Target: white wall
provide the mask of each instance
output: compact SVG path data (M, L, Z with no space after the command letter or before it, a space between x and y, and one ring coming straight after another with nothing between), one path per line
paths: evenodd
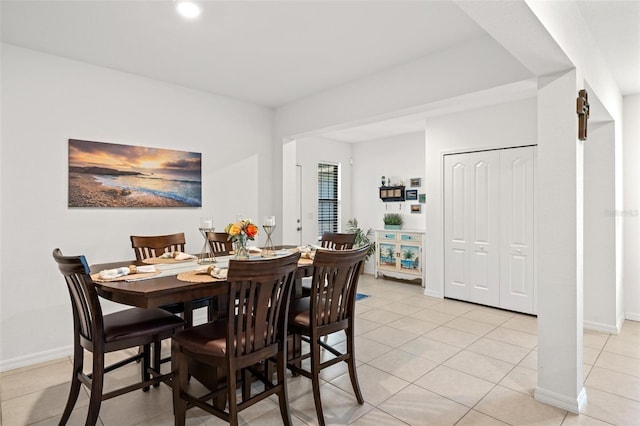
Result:
M624 97L624 124L623 133L624 137L623 154L624 207L622 212L617 212L623 219L624 258L623 264L624 302L625 318L640 321L640 166L640 94L631 95Z
M67 254L85 254L91 264L133 257L128 235L185 232L188 251L199 251L202 245L198 227L200 215L213 215L216 228L221 229L239 213L256 218L273 213L272 163L272 110L258 106L3 44L2 49L2 70L1 189L2 268L0 275L2 289L1 314L0 370L4 370L68 354L71 346L72 319L67 290L51 256L52 249L59 247ZM202 152L203 165L203 208L124 209L68 209L67 204L68 138Z
M346 228L345 224L352 214L352 170L351 161L352 157L351 144L318 137L310 137L297 140L297 153L296 157L297 163L302 166L302 192L301 208L302 216L302 244L317 244L318 239L317 216L318 203L317 198L318 193L317 178L317 164L323 162L340 165L340 205L339 232L343 232Z
M424 188L426 195L426 258L425 262L426 274L425 293L437 297L443 297L444 287L443 218L443 155L447 153L473 151L487 149L531 145L537 143L536 114L536 99L526 99L518 101L461 113L428 119L426 123L426 170Z
M615 202L615 157L614 126L613 122L589 125L588 139L584 144L584 311L585 328L616 334L622 318L622 311L617 312L617 304L618 293L616 289L616 224L617 218Z

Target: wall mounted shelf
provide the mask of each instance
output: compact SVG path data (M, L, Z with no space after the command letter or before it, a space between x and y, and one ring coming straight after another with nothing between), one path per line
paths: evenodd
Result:
M405 201L405 186L380 186L379 189L379 195L380 199L384 202L392 202Z

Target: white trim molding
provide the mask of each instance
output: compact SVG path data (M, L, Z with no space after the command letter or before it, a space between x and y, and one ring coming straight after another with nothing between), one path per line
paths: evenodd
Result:
M540 402L569 411L575 414L579 414L580 412L585 406L587 402L587 395L584 386L575 400L564 395L538 387L535 388L534 395L534 399Z

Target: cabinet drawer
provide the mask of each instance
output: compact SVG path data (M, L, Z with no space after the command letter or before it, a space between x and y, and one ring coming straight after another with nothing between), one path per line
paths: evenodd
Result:
M378 239L382 241L382 240L389 241L396 241L397 237L397 234L392 232L388 232L390 233L381 233L378 235Z
M402 242L406 242L410 241L420 243L422 242L422 235L420 234L405 233L401 233L399 236L399 240Z

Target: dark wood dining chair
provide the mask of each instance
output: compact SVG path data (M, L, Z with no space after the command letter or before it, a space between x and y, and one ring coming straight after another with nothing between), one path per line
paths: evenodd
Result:
M334 250L344 250L353 248L355 242L356 234L354 233L346 233L324 232L321 238L321 247Z
M242 261L230 260L228 274L228 303L226 317L210 323L199 325L176 334L172 340L172 365L175 375L173 390L175 425L185 425L186 409L196 406L234 425L238 425L238 412L274 394L278 396L283 423L290 426L292 422L289 410L286 384L287 342L287 316L291 290L295 276L300 253L290 255L267 260L250 260ZM188 367L193 362L205 364L225 373L226 381L205 395L198 397L187 392ZM264 371L272 371L266 364L275 359L276 367L276 381ZM251 382L257 380L262 382L262 392L252 393L260 386L252 387ZM236 391L241 386L241 402L237 398ZM223 410L225 399L229 410Z
M158 257L167 252L184 252L186 241L184 233L177 233L173 234L152 236L141 236L131 235L130 240L136 256L136 260L141 261L149 258ZM193 310L207 307L207 318L209 322L218 316L218 307L216 298L207 297L193 300L191 309L186 309L185 303L181 302L171 303L158 307L173 314L180 314L189 328L193 323ZM159 370L161 364L170 361L169 357L162 358L160 344L154 344L152 353L153 357L152 362L153 367Z
M153 236L130 236L131 243L138 261L154 257L159 257L164 253L177 251L184 252L186 242L184 233L178 233L174 234ZM193 310L205 307L208 309L208 321L213 320L217 314L217 306L213 298L202 298L192 301L192 307ZM185 306L183 302L162 305L161 308L175 314L182 314L189 326L192 325L193 320L191 312L185 312Z
M233 243L228 237L230 236L225 232L214 232L210 231L205 233L211 249L214 254L227 254L233 250Z
M186 242L184 233L175 233L175 234L152 236L130 236L130 238L137 260L141 261L149 258L158 257L167 252L172 252L177 251L184 252Z
M320 243L321 247L332 250L341 250L352 249L355 242L356 234L354 233L323 232ZM311 295L311 279L307 278L303 278L300 286L303 298Z
M317 250L314 259L311 295L293 300L290 307L289 330L293 335L294 346L301 340L309 343L309 352L299 355L301 348L292 348L292 356L289 360L288 367L295 374L301 374L311 379L315 406L319 424L325 424L320 396L320 371L342 361L347 363L353 389L359 404L363 404L364 400L358 382L355 361L354 315L355 299L361 266L364 261L369 245L355 249L345 250ZM321 341L322 337L340 331L345 331L347 345L344 353L337 350L326 342ZM334 355L331 359L321 362L320 356L321 348ZM307 358L311 359L310 370L301 369L301 361Z
M96 425L102 401L139 389L148 390L150 386L163 381L169 381L171 374L162 375L150 367L150 346L172 336L184 326L184 321L171 313L160 309L132 308L103 316L98 295L86 260L84 256L64 256L59 249L54 249L53 255L60 271L65 278L71 301L74 327L73 338L74 343L73 372L68 400L59 424L66 424L72 412L83 384L89 388L90 392L89 408L85 425ZM103 394L104 374L141 359L141 381ZM144 347L142 352L111 365L105 367L105 354L111 352L134 347ZM88 374L83 373L84 350L92 353L92 372Z

